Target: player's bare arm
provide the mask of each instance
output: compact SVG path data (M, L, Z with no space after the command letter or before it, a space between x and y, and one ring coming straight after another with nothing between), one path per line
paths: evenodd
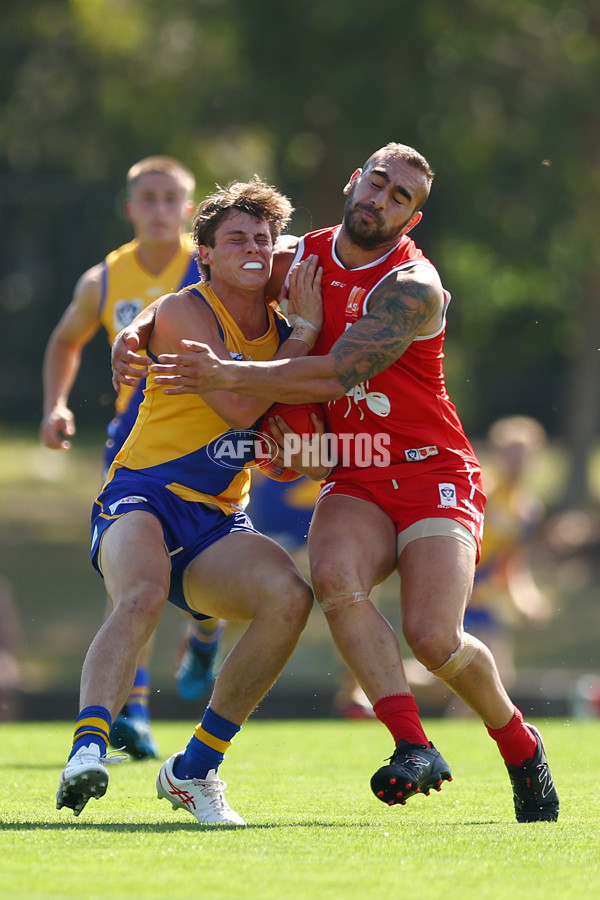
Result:
M148 348L153 355L171 355L180 348L183 337L195 342L203 342L219 360L230 359L230 354L220 336L214 316L206 304L200 303L195 295L187 291L182 291L162 298L157 308ZM263 403L256 403L258 410L254 415L253 400L225 391L205 391L201 395L205 402L230 426L236 428L249 427L268 406Z
M146 377L149 359L139 353L147 348L154 325L156 312L163 297L156 300L138 314L133 321L116 335L111 348L111 364L113 375L113 386L118 392L120 384L136 386L140 379Z
M163 298L159 298L139 313L133 321L114 338L111 353L111 363L113 374L113 386L118 392L120 384L135 386L140 379L146 376L147 358L138 354L146 349L153 329L157 309ZM276 244L273 256L273 265L270 278L265 289L265 295L268 300L282 299L285 292L283 288L288 271L295 255L299 239L295 235L280 236Z
M305 356L313 347L321 328L323 317L321 284L322 270L316 256L312 255L294 268L290 276L290 296L289 309L292 332L272 359L292 359ZM155 377L156 383L165 385L165 394L195 393L204 394L213 388L203 380L206 373L204 350L216 350L212 357L217 365L227 366L230 356L223 346L186 339L180 341L184 351L177 354L160 354L159 363L151 365L151 370ZM214 384L217 389L222 385Z
M357 384L382 371L401 356L416 336L434 332L441 326L443 311L443 291L435 273L423 266L408 273L394 273L380 285L371 298L368 313L341 336L327 356L312 356L305 359L274 360L266 363L249 363L220 360L206 347L196 346L194 371L180 381L181 392L194 392L206 389L223 388L273 401L296 402L313 401L320 402L338 399Z
M178 368L178 387L166 388L165 393L175 394L186 393L199 393L207 403L231 426L237 428L247 428L268 409L271 401L226 390L195 390L198 380L195 371L195 363L198 358L197 348L205 347L218 363L225 365L230 361L230 353L220 337L213 313L204 305L199 305L193 294L185 291L162 298L157 310L149 346L153 354L168 362L164 365L152 366L150 370L162 373L155 377L158 384L171 384L173 376L168 373L174 368ZM292 358L305 356L312 347L304 338L304 329L293 329L291 335L278 350L274 358ZM316 274L316 262L312 262L312 281L317 284L320 298L320 272ZM182 344L189 351L184 356L169 351L180 349ZM313 298L308 302L316 309ZM309 306L300 307L305 313ZM265 313L265 329L267 326L267 318Z
M82 350L100 328L101 266L99 265L86 271L77 284L71 301L52 333L45 352L43 368L44 411L40 429L40 438L43 444L52 449L70 449L70 437L75 435L75 423L73 413L68 407L69 394L79 372Z
M443 292L436 274L428 272L426 267L418 267L422 270L416 278L414 273L393 273L376 288L369 301L368 313L343 334L333 346L330 355L334 358L333 371L346 391L386 369L401 356L417 336L434 332L440 327L443 313Z

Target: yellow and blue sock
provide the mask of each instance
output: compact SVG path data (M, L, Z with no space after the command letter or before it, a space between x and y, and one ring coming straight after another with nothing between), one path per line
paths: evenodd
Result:
M216 653L223 630L223 625L219 619L211 618L210 619L194 621L191 625L188 635L188 641L189 645L194 652L202 656L206 656L212 659Z
M207 774L211 770L217 770L224 757L226 751L231 744L233 737L241 730L239 726L213 712L209 706L205 711L202 721L198 725L185 750L176 760L173 769L175 776L180 779L191 778L205 779Z
M76 721L72 750L69 755L69 760L81 747L93 744L99 745L102 757L106 752L109 738L109 733L112 721L110 713L106 708L99 706L88 706L81 710Z
M123 709L124 714L133 718L149 721L150 714L149 709L150 681L150 671L146 668L138 668L135 677L134 684Z

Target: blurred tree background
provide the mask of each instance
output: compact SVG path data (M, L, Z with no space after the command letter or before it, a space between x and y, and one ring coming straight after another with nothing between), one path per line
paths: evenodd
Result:
M567 510L592 508L590 461L599 430L600 285L600 5L592 0L370 0L259 0L23 0L0 10L0 318L2 333L0 427L36 432L41 415L41 370L44 347L82 272L132 235L123 211L125 171L138 159L155 153L180 157L197 175L197 200L220 183L258 173L290 196L296 208L292 233L339 222L347 177L379 146L395 140L417 146L438 173L415 239L437 266L453 298L446 346L449 389L471 437L482 439L490 423L501 415L520 413L537 417L565 453L567 469L557 504ZM105 340L99 334L85 352L81 375L70 399L80 430L103 428L111 415L112 396ZM70 654L73 642L64 624L72 609L55 550L47 545L38 567L47 573L49 601L65 611L59 628L40 637ZM66 541L73 530L86 531L85 520L72 525L80 500L86 516L90 493L66 503L58 520L44 530L41 509L20 509L45 540ZM22 574L21 594L35 594L33 569ZM11 470L0 484L12 511L22 502L7 490ZM92 577L86 559L77 560L78 578ZM0 567L14 569L10 541ZM591 658L597 628L588 626ZM569 570L569 584L577 585L576 570Z
M174 155L190 165L198 179L198 198L218 183L257 172L289 194L297 208L293 232L339 221L345 179L376 148L391 139L413 144L429 158L438 175L417 239L437 265L454 299L448 341L450 389L471 434L480 436L497 415L515 411L532 414L567 445L571 462L565 503L582 504L589 498L588 461L597 430L600 328L598 228L600 191L600 6L581 0L429 0L417 4L401 0L329 0L322 2L211 0L24 0L1 10L0 186L2 227L0 299L4 338L1 420L37 424L40 412L40 364L45 343L81 272L131 235L122 211L124 173L136 159L158 152ZM94 361L83 374L75 398L80 425L109 417L110 387L106 374L106 348L99 342Z

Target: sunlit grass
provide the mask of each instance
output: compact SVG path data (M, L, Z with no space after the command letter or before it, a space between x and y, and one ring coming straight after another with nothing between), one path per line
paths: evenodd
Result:
M428 734L452 765L454 780L439 793L412 798L405 807L388 808L374 798L368 786L369 777L391 750L389 735L378 722L249 722L236 739L220 772L229 783L228 802L247 819L247 828L230 830L199 826L190 815L156 799L154 783L160 760L112 767L109 791L100 801L90 801L80 817L53 808L56 785L70 743L71 723L1 725L0 864L2 896L36 898L169 898L199 896L216 900L304 900L308 897L355 900L410 894L424 898L489 898L501 900L511 896L572 900L596 896L600 888L600 801L593 788L600 770L600 723L540 722L561 800L559 823L516 824L508 777L495 747L479 722L427 721ZM157 723L156 732L164 757L186 745L192 723Z

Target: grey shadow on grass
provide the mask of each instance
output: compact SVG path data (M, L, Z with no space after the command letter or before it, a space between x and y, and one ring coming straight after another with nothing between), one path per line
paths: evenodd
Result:
M181 832L231 833L258 830L273 830L286 828L355 829L374 829L379 830L383 827L381 822L366 823L362 822L346 823L323 821L300 822L294 821L256 824L248 823L244 826L228 825L204 825L192 822L133 823L100 823L73 821L74 819L52 823L42 823L38 821L10 822L0 822L0 832L22 831L27 830L57 832L71 832L75 829L92 830L105 833L137 834L141 833L166 834ZM436 822L436 827L454 828L467 826L476 827L504 824L501 820L482 820L466 822Z
M21 770L26 771L24 770L46 771L55 771L59 775L65 765L65 761L63 760L59 763L54 764L48 763L36 763L34 767L31 763L20 763L0 764L0 772L3 770L12 772Z
M66 756L55 763L26 763L12 762L0 763L0 772L4 770L8 771L23 770L48 771L52 770L60 773L65 766ZM145 759L143 760L131 760L140 771L144 771L147 766L148 770L152 764L155 766L160 765L160 760L152 759Z

